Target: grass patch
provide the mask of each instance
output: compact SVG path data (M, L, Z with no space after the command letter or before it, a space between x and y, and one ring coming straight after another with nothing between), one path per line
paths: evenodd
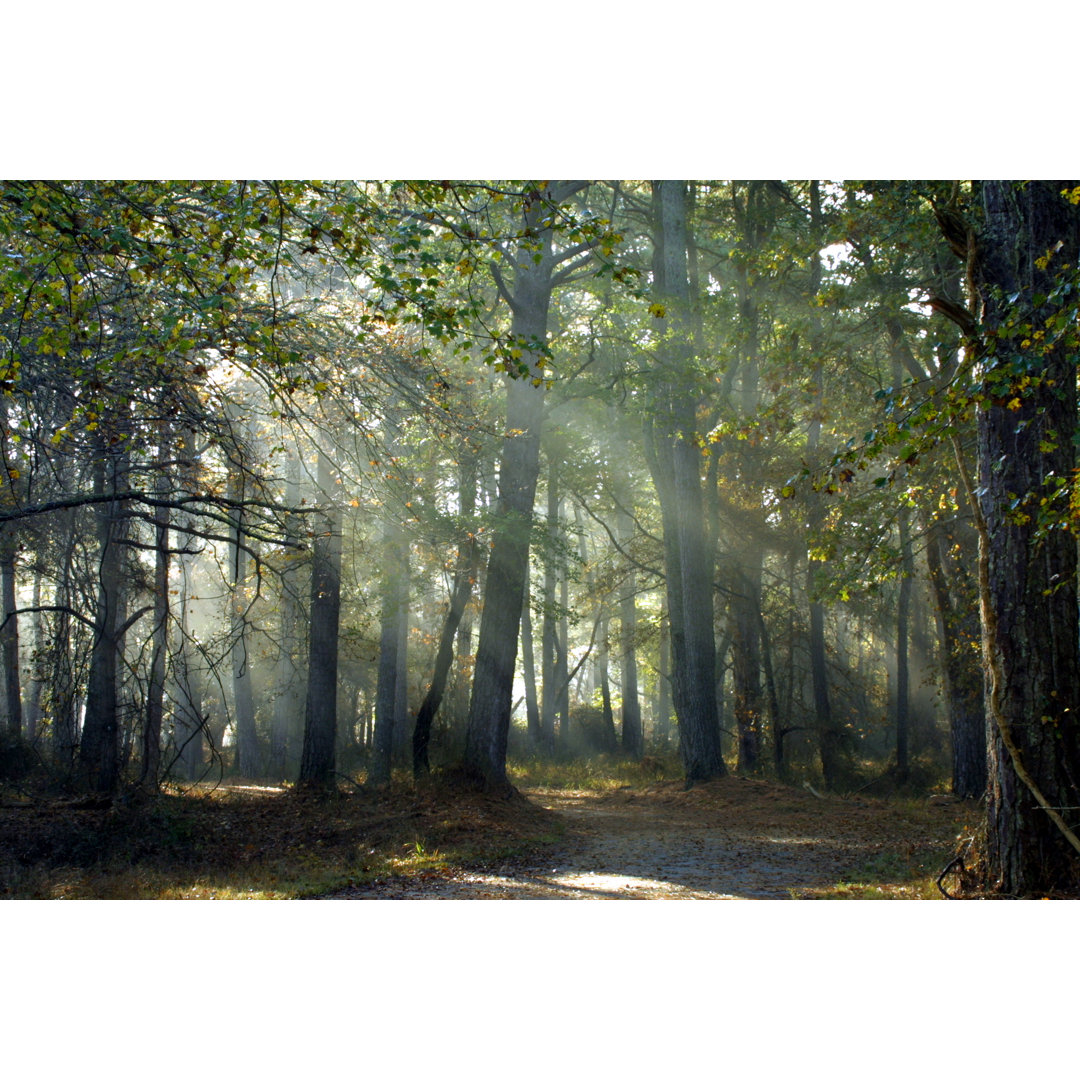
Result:
M683 773L681 764L676 755L646 755L639 762L615 755L600 754L593 756L568 760L550 759L536 756L510 759L507 764L507 775L514 786L553 790L579 790L605 792L625 788L642 789L663 780L681 779Z

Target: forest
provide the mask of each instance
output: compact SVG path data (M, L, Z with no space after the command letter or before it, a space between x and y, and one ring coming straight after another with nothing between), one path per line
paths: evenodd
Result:
M420 181L2 181L0 188L0 894L5 897L353 896L374 898L785 895L1064 898L1080 896L1080 628L1077 568L1080 180Z

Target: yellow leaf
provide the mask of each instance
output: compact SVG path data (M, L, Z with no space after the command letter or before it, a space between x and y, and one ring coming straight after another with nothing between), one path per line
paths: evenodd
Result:
M658 318L663 318L666 314L666 310L665 306L657 302L650 305L648 309L649 313Z

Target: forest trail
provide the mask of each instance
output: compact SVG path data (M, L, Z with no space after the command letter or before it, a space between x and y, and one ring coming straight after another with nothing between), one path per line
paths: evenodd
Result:
M645 790L602 792L535 789L524 792L532 803L554 812L565 828L565 841L537 858L509 859L483 869L444 868L382 880L333 894L333 899L792 899L828 889L877 857L913 860L929 839L897 809L875 800L840 800L760 781L730 778L685 791L676 783L659 783Z

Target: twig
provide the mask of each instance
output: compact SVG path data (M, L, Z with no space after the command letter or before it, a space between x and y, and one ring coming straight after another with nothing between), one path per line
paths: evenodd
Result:
M960 873L964 873L966 869L962 856L958 855L949 862L937 877L936 884L943 897L950 900L959 899L959 896L954 896L947 891L943 884L943 879L958 865Z

